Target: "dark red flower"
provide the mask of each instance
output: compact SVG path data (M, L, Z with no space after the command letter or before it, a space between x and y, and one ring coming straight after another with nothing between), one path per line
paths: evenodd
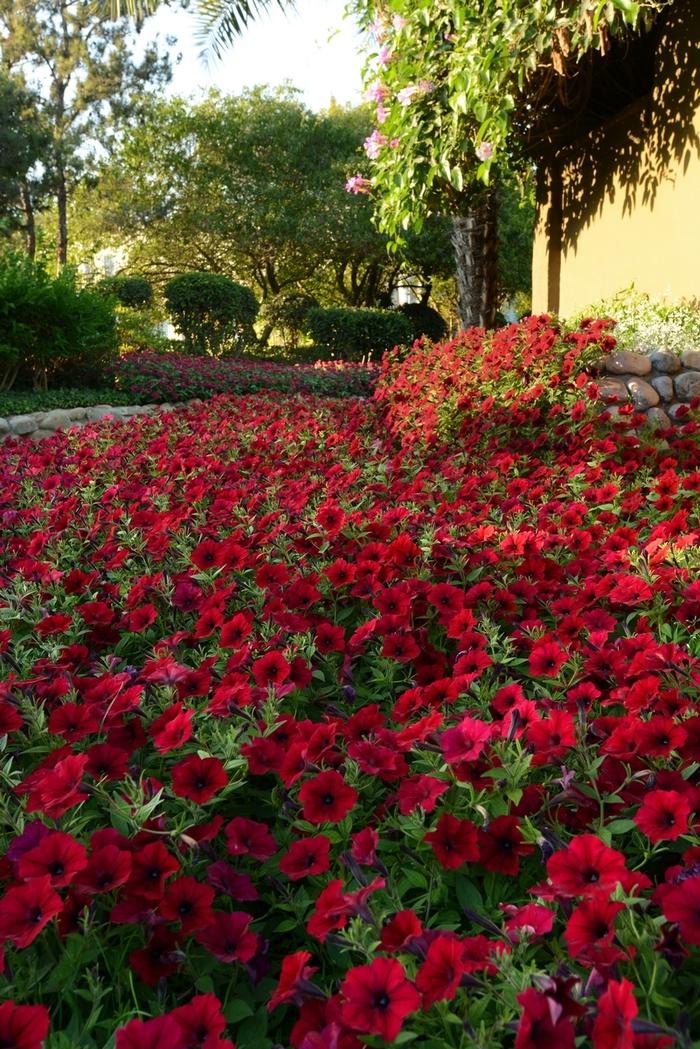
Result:
M180 797L186 798L200 804L204 804L227 785L228 778L222 761L215 757L202 758L197 755L191 755L174 765L171 770L172 784L173 793Z
M691 808L688 798L677 790L664 790L656 789L646 794L642 803L634 817L634 821L643 833L653 842L664 840L673 840L688 832L688 824Z
M186 1049L181 1037L179 1026L171 1016L162 1016L145 1021L134 1019L116 1032L116 1049Z
M49 1014L47 1009L40 1005L19 1005L11 1001L5 1001L0 1006L0 1045L9 1049L40 1049L48 1034L49 1028Z
M593 1049L628 1049L633 1043L632 1021L637 1017L638 1009L634 994L634 988L630 981L624 979L620 981L611 980L598 1002L598 1012L593 1026L592 1037Z
M234 817L225 827L227 850L233 855L250 855L258 861L263 862L271 857L277 850L277 845L266 824L242 817Z
M168 707L161 715L150 724L148 731L157 750L163 754L181 746L191 738L193 710L184 707L183 702L177 702Z
M479 856L477 844L477 827L468 820L460 820L451 814L445 812L440 818L435 829L425 834L424 840L429 843L439 862L445 869L456 869L465 863L476 861Z
M180 864L168 851L164 844L159 840L134 851L132 855L131 872L128 885L131 892L150 900L156 900L161 898L166 879L177 872L180 868Z
M219 960L228 963L236 961L247 962L256 954L258 947L258 937L248 929L252 920L251 915L244 912L216 912L213 923L195 934L195 939Z
M323 874L329 869L330 865L329 853L330 849L330 841L323 834L294 841L285 855L281 859L279 864L280 870L292 880L298 880L307 876Z
M584 834L573 839L569 846L554 853L547 862L547 873L556 893L567 896L590 896L600 892L610 893L628 874L625 864L624 856L619 852L606 846L596 835Z
M490 822L486 828L480 830L478 835L479 863L487 870L510 876L516 875L519 870L520 858L531 853L534 847L524 842L517 818L510 816L500 816Z
M217 997L210 993L194 996L187 1004L176 1008L170 1013L170 1017L176 1022L180 1030L181 1039L186 1049L196 1049L201 1046L217 1044L220 1036L224 1031L226 1026L226 1021L221 1008L221 1003Z
M457 935L438 935L429 945L425 959L416 978L416 986L422 995L424 1009L429 1008L435 1001L454 998L464 971L462 960L464 947Z
M568 920L564 933L564 939L573 958L581 958L584 962L600 961L602 950L610 947L615 933L615 916L625 909L624 904L610 901L604 893L583 900L574 910Z
M59 888L69 885L75 877L87 864L87 850L69 834L57 831L46 835L37 846L25 853L19 861L17 870L20 877L26 880L48 875L54 888Z
M10 887L0 901L0 942L8 941L18 948L25 948L34 941L51 919L62 910L62 900L52 887L51 878L47 875L43 875L23 884Z
M207 927L213 920L212 904L215 894L214 889L199 882L191 876L182 876L172 881L165 889L159 910L163 918L170 922L180 922L183 934Z
M420 1007L420 997L413 984L408 980L401 964L395 959L379 957L369 964L350 969L341 986L342 1003L341 1010L342 1021L351 1029L361 1032L380 1036L385 1042L392 1042L400 1032L405 1018Z
M517 1000L522 1007L522 1012L517 1031L515 1043L516 1049L568 1049L575 1049L575 1036L573 1024L560 1008L553 1008L552 999L531 987L517 995Z
M311 977L318 969L307 964L312 957L310 953L305 951L300 951L285 957L282 962L280 977L278 983L267 1004L267 1009L270 1011L279 1006L291 1002L301 1003L297 1000L303 995L303 984L309 982Z
M438 798L449 789L449 783L429 775L416 775L402 780L398 790L399 811L404 815L408 815L420 806L425 813L431 813L435 808Z
M325 822L339 823L353 808L357 800L357 791L346 783L342 776L334 769L319 774L303 783L299 792L299 799L303 807L302 815L304 819L311 823L317 824Z
M413 910L408 909L396 913L382 928L380 938L380 948L388 953L392 953L406 949L410 942L421 935L423 931L421 923L416 914Z
M105 893L127 882L131 873L131 853L114 845L107 845L93 851L89 858L85 867L79 874L76 880L77 885L81 891L93 894Z
M556 677L567 658L567 654L557 643L552 641L543 640L536 643L531 650L529 658L529 669L531 674L536 677Z
M695 945L700 945L700 876L685 879L664 894L662 905L663 912L668 921L679 924L682 936L685 942Z
M161 926L156 926L147 944L142 948L132 952L128 957L129 964L142 981L150 986L155 986L159 980L166 978L177 970L182 960L177 950L177 940L170 931Z

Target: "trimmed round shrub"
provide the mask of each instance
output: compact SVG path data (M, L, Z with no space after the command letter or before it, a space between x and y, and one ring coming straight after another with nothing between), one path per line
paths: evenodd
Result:
M397 310L376 310L361 308L312 308L307 315L306 330L315 344L326 347L332 352L345 359L359 358L372 354L380 354L387 350L411 340L411 326L409 320Z
M141 309L152 304L153 294L151 286L147 279L140 276L132 276L120 275L106 278L99 282L98 288L105 293L116 297L122 306L134 309Z
M165 302L175 327L184 337L186 349L191 353L217 356L226 351L241 349L255 340L253 324L260 307L251 289L221 274L198 272L191 272L176 276L168 282L165 288Z
M309 311L319 305L316 299L310 296L295 292L280 295L266 303L263 309L265 322L280 334L284 348L288 350L296 350L300 337L305 329L306 322Z
M446 322L440 313L432 307L419 303L405 303L399 307L399 311L407 318L411 325L412 331L412 341L422 337L426 337L433 342L438 342L446 336L448 328Z

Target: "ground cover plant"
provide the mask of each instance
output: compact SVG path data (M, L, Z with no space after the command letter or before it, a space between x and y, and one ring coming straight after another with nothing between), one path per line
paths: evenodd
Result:
M0 1043L25 1049L112 1048L355 1049L366 1046L642 1049L697 1045L700 1038L700 841L696 832L700 795L698 515L700 453L694 421L658 440L640 430L626 407L609 427L593 422L590 382L576 375L581 361L608 344L605 324L565 336L538 318L485 342L481 333L423 352L423 367L388 360L374 401L273 394L216 397L203 407L55 435L38 446L11 440L0 446L0 623L2 763L0 939L4 943ZM502 353L501 381L479 400L477 376L463 383L461 356L476 343ZM460 393L443 433L433 413L451 376Z

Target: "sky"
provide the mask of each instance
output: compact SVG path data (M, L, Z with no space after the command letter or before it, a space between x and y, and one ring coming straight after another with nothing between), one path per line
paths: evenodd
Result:
M303 91L303 99L310 108L317 110L327 107L332 98L341 103L358 103L361 99L361 74L360 41L351 21L343 19L345 0L297 0L297 10L285 13L278 9L262 14L227 51L222 60L211 59L209 68L200 56L196 17L191 11L163 8L149 21L148 36L172 34L178 41L173 53L182 53L182 60L175 67L170 93L183 95L195 95L215 87L229 93L240 93L244 88L263 84L278 85L288 81Z

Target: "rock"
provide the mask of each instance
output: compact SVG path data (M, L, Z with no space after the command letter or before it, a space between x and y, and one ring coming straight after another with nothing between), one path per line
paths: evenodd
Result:
M689 401L696 397L700 397L700 372L692 371L688 371L675 376L674 383L675 391L678 398L682 401Z
M161 412L169 412L174 410L174 406L168 402L164 402L159 407Z
M146 406L131 406L122 409L123 413L128 417L135 416L142 416L151 414L150 413Z
M10 431L10 425L7 419L0 417L0 435L8 434Z
M36 442L55 436L55 431L50 429L40 428L36 428L30 435L30 440Z
M72 420L69 411L60 409L56 409L47 413L41 418L40 423L42 429L52 431L70 428L73 424L74 420Z
M627 381L627 388L632 397L635 408L640 409L646 409L654 406L658 404L660 399L659 395L655 389L649 383L642 379L638 378L634 378Z
M668 430L672 425L671 420L666 412L662 409L658 407L651 407L646 414L646 425L656 430Z
M36 414L23 414L9 417L10 431L17 435L24 435L33 432L38 426L38 419Z
M680 370L681 364L679 357L673 352L666 350L656 350L649 355L650 362L657 371L668 374L674 374Z
M77 408L68 409L68 413L72 421L85 421L87 417L87 408L83 407L75 407Z
M610 374L621 375L627 373L637 376L643 376L650 373L652 367L650 358L642 354L621 350L617 350L605 358L604 362L606 371Z
M87 419L92 422L99 421L108 417L113 417L116 421L124 418L122 408L106 405L91 406L87 410Z
M626 403L629 398L628 388L622 379L604 378L599 382L599 396L606 404L613 403Z
M674 392L673 381L669 375L660 375L651 379L651 384L662 399L666 401L671 401L674 396Z
M681 355L681 362L684 367L694 370L700 371L700 350L686 350Z

